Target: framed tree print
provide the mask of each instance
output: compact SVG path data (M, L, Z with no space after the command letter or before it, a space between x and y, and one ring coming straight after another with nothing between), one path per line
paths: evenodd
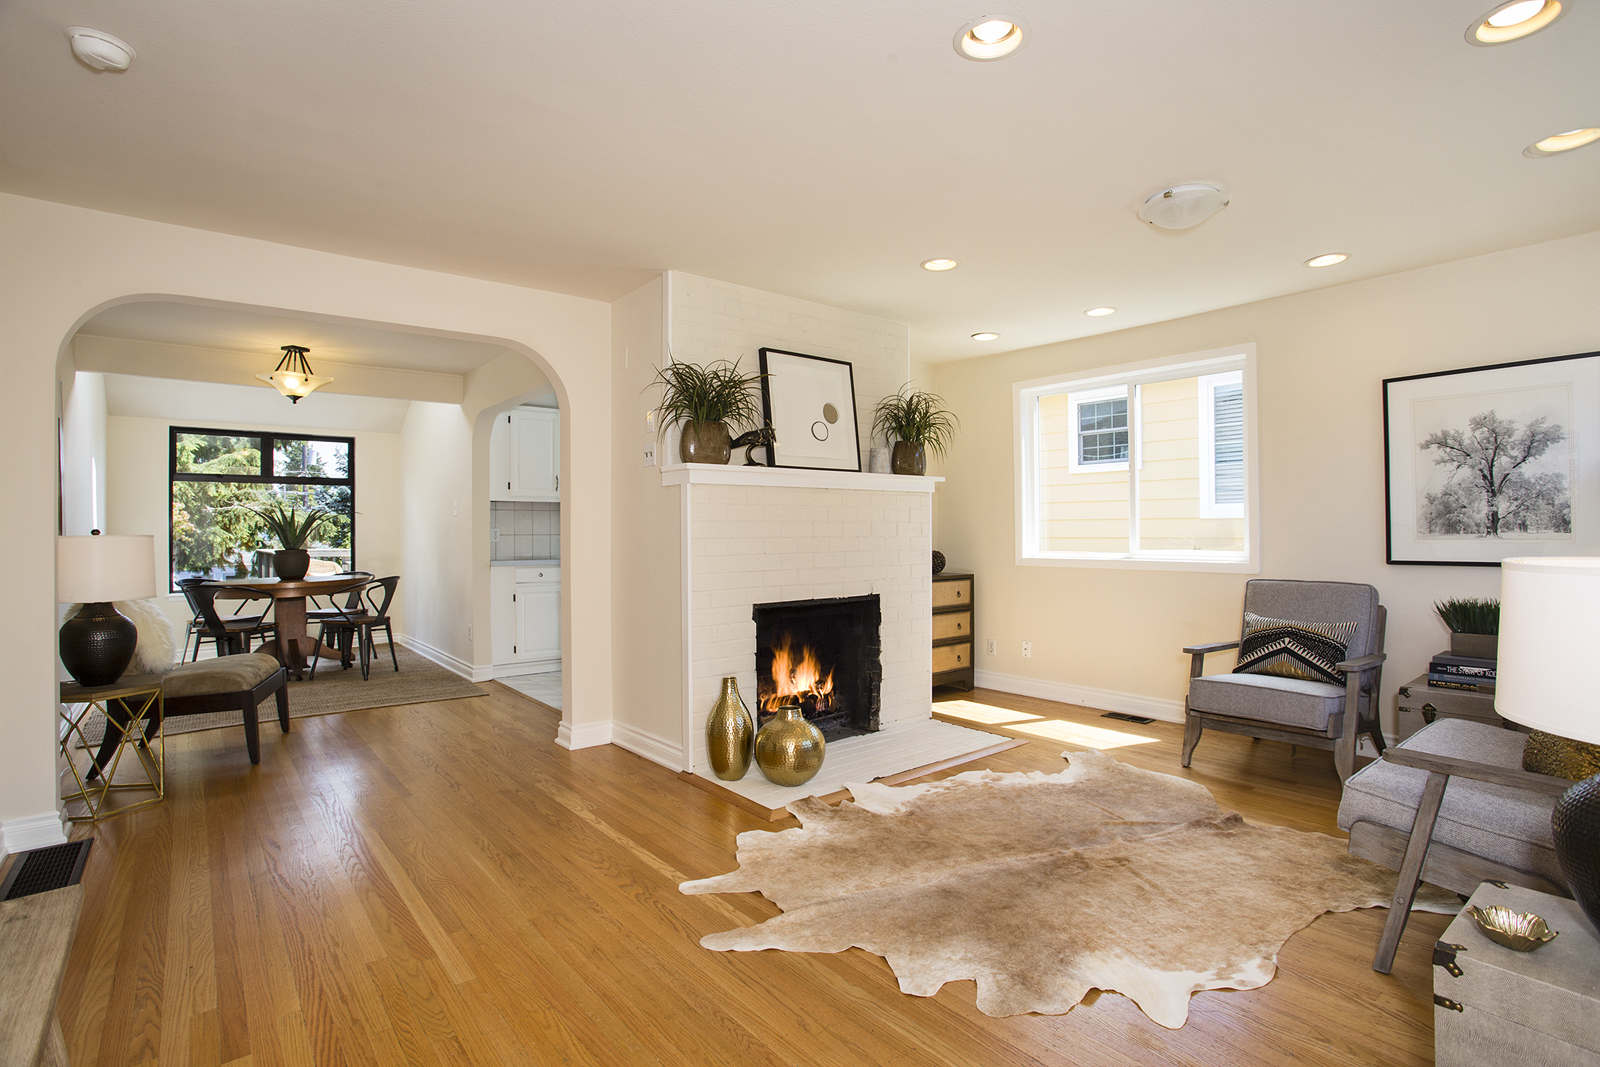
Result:
M1600 351L1390 379L1383 381L1387 502L1387 563L1497 566L1502 559L1520 556L1600 555Z

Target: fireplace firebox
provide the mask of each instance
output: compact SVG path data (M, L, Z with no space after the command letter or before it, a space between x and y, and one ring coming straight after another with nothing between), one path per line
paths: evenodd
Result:
M753 605L756 639L758 727L784 704L800 704L807 720L814 723L829 741L878 731L882 674L879 596L811 600Z

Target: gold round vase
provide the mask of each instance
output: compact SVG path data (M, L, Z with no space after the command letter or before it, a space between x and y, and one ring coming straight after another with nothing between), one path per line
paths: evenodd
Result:
M811 780L821 768L825 753L825 741L820 729L805 719L801 707L797 705L784 705L760 730L756 737L754 749L757 765L768 779L781 786L799 786Z
M756 730L751 715L743 703L738 690L736 677L725 677L721 695L708 717L706 728L708 762L717 778L729 781L739 780L747 773L751 760L752 740Z

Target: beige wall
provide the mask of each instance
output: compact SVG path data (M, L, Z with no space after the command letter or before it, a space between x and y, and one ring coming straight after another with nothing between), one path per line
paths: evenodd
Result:
M609 306L599 302L185 228L0 194L0 320L7 324L0 354L8 387L0 393L0 439L9 458L5 486L12 515L0 528L0 553L42 565L20 569L8 589L9 609L0 621L0 669L7 675L10 697L0 709L0 827L8 847L18 847L11 826L34 826L56 810L54 567L56 523L56 376L73 372L68 341L87 318L101 308L145 296L172 296L373 323L450 336L493 339L525 354L555 383L563 412L563 487L573 487L563 507L564 598L571 598L568 720L611 719L610 592L611 543ZM597 445L581 449L569 447L573 428ZM474 586L465 582L453 594L467 604ZM480 484L487 513L487 478L471 485L475 503Z
M473 426L459 405L413 402L399 436L405 474L401 497L400 519L404 532L402 582L409 621L405 637L424 646L426 652L470 674L475 641L469 639L468 628L474 619L474 599L461 593L474 589L474 525ZM487 476L481 479L487 499Z
M1252 342L1256 343L1263 575L1370 582L1390 609L1384 717L1392 730L1394 688L1419 673L1448 640L1430 605L1447 596L1497 596L1499 571L1495 568L1386 565L1382 378L1600 350L1600 234L1593 234L1080 340L938 366L933 381L961 418L961 433L940 471L948 480L936 495L935 546L947 555L951 569L975 571L979 684L1178 717L1187 677L1186 644L1236 636L1245 575L1094 567L1019 566L1015 557L1012 382ZM1032 641L1033 657L1021 658L1023 640ZM983 653L988 638L996 639L997 655ZM1229 669L1225 655L1209 669Z

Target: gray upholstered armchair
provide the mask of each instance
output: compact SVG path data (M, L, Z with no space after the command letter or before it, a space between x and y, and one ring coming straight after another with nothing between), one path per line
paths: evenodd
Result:
M1375 587L1354 583L1253 579L1246 584L1240 639L1183 648L1191 657L1191 679L1187 700L1182 765L1187 767L1205 728L1332 750L1341 782L1352 774L1358 734L1366 732L1380 754L1384 747L1377 716L1386 616ZM1208 653L1240 648L1239 664L1233 673L1203 674L1203 659Z

